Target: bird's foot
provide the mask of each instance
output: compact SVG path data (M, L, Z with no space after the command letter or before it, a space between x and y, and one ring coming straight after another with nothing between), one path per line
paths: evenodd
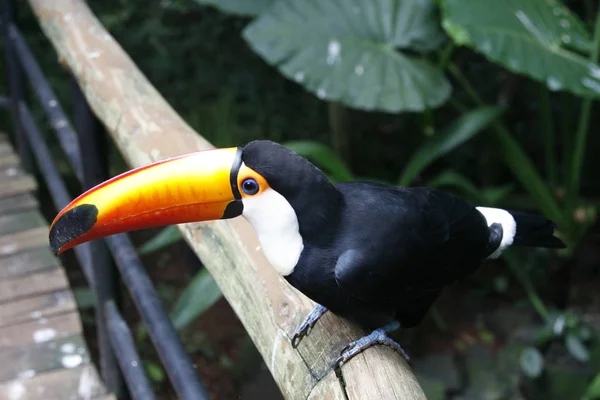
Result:
M411 360L400 344L399 344L387 336L387 333L400 328L400 322L392 322L382 328L375 330L369 335L365 336L360 339L350 343L341 350L341 356L334 362L334 368L337 372L342 365L359 353L377 344L389 346L399 353L408 361Z
M292 339L291 343L293 348L297 348L301 341L304 337L309 335L311 330L319 319L328 309L318 303L313 309L307 316L301 325L297 329Z

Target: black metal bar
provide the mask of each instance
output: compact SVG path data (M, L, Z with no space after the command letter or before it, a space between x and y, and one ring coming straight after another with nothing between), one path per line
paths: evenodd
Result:
M131 331L119 312L115 303L110 301L105 304L105 315L107 319L107 323L109 335L113 349L119 356L117 357L119 364L121 370L127 383L129 393L134 400L154 400L155 397L144 370L143 364L137 352L134 340Z
M169 318L165 312L153 286L141 263L129 238L124 233L105 238L121 273L124 282L148 330L149 335L179 397L184 400L208 400L209 396L201 383L189 357L182 345L176 331Z
M57 209L61 209L70 203L71 199L59 172L54 163L49 150L44 141L42 135L37 126L29 109L25 104L21 104L19 108L19 118L22 123L23 131L32 147L32 149L53 201ZM93 275L91 268L91 256L89 243L74 248L76 256L82 267L83 271L90 286L94 287Z
M2 10L2 26L5 42L5 59L7 71L7 84L9 91L11 103L10 109L12 114L13 128L16 139L17 150L20 156L22 164L26 170L31 170L31 151L26 139L22 131L21 124L19 120L20 116L19 104L25 99L22 84L23 77L17 62L16 51L11 35L10 28L15 20L16 14L15 0L1 0Z
M8 27L9 32L17 56L42 107L50 119L50 124L53 128L63 150L67 156L79 182L83 182L83 177L81 156L78 146L78 138L59 102L55 94L46 80L41 69L23 37L17 27L13 25Z
M11 102L10 98L4 97L0 97L0 108L9 109L10 109L11 103Z
M93 279L95 284L96 308L96 322L98 346L100 357L100 371L105 384L109 391L117 395L122 394L123 380L118 367L117 359L110 342L104 305L109 301L118 302L118 275L115 267L111 260L106 244L103 240L90 241L91 255L91 268L93 272ZM101 159L103 138L100 125L89 108L84 96L76 82L73 82L73 98L76 129L79 135L79 151L74 152L81 154L82 165L83 189L87 190L108 178L107 163Z

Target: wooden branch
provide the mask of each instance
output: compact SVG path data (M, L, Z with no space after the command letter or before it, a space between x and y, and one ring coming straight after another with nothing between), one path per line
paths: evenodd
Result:
M292 348L289 340L295 329L312 307L313 303L283 280L264 259L254 232L245 220L239 218L234 220L179 225L181 232L213 276L257 347L285 397L291 399L425 399L424 394L410 368L400 356L388 348L377 346L357 356L342 367L342 376L339 380L330 367L344 345L366 333L329 312L319 321L309 337L305 338L297 350ZM131 167L141 166L150 162L192 151L208 149L214 147L190 128L149 82L123 50L92 13L83 0L29 0L44 32L58 52L59 60L76 78L93 110L106 127Z

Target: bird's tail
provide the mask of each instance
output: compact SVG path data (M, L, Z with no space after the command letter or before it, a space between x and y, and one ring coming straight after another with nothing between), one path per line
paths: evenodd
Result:
M546 248L565 248L566 246L560 239L554 236L555 223L543 217L533 214L517 211L492 208L478 207L477 209L483 214L490 228L490 242L488 247L490 250L488 258L497 258L503 250L512 245L517 246L539 247Z

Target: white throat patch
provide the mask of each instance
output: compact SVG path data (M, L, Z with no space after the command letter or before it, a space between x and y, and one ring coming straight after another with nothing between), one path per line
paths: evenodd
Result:
M303 241L299 231L298 219L294 210L287 200L281 194L270 188L253 197L246 197L242 200L244 208L242 214L250 223L257 233L263 253L271 264L281 275L286 276L292 273L300 257L303 247Z

